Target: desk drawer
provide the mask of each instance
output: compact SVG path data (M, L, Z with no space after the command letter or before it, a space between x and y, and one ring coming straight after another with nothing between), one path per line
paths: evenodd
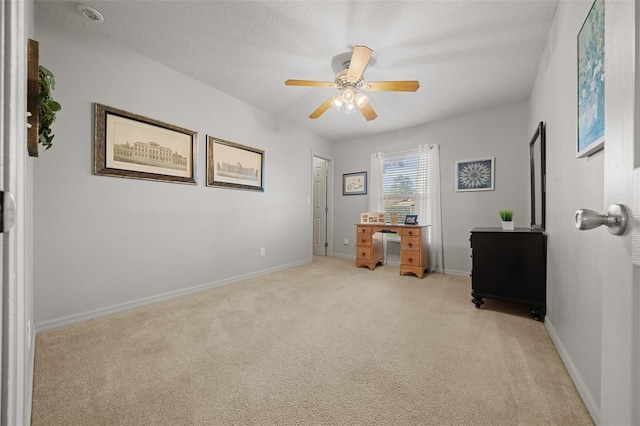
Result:
M364 246L365 247L370 247L372 244L372 239L371 235L367 234L360 234L356 237L358 238L357 242L357 246L360 247Z
M401 254L401 265L412 266L419 266L421 265L421 261L420 252L416 251L403 251Z
M415 237L411 236L404 236L401 241L403 251L416 251L420 250L420 242L421 240L419 236Z
M372 247L357 247L357 258L360 260L371 260L373 251Z
M372 234L371 229L371 227L359 227L361 226L357 227L357 232L360 236L360 234L365 234L370 235Z
M402 235L405 236L414 236L419 237L421 234L421 228L417 227L415 228L408 228L402 229Z

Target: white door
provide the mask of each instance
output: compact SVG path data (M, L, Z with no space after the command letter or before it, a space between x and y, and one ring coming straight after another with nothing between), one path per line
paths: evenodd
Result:
M327 231L328 213L328 161L314 156L313 206L313 254L316 255L326 256L328 245Z
M632 265L632 234L640 231L640 223L636 220L631 220L631 229L621 236L606 235L602 249L604 277L602 300L602 322L601 423L608 425L640 425L639 407L640 403L640 268ZM638 57L637 33L638 25L638 3L610 1L606 3L605 24L605 97L604 205L603 212L613 203L621 203L628 207L633 215L640 215L640 187L632 191L632 170L640 164L640 147L638 143L637 99L640 93L637 83L638 71L636 61Z
M5 425L21 425L30 423L30 412L33 357L31 333L31 294L25 279L26 269L31 265L25 265L25 251L27 243L25 236L25 219L26 107L26 45L26 2L18 0L2 1L0 8L0 60L2 67L0 78L0 136L1 140L0 157L0 188L4 194L4 218L7 223L7 193L13 194L15 201L15 222L11 228L5 227L0 239L2 288L2 301L0 309L2 316L1 338L2 362L0 424Z

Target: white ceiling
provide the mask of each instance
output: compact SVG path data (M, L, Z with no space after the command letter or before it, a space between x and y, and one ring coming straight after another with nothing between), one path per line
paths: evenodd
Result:
M422 124L475 111L527 100L542 56L558 0L464 1L168 1L81 1L98 9L105 17L104 23L94 23L78 13L76 1L37 0L36 13L51 13L74 25L133 50L296 125L336 142ZM379 117L368 123L361 114L346 115L330 109L316 121L307 116L335 93L335 89L312 87L286 87L283 82L288 78L330 81L334 79L334 57L341 54L349 56L354 45L365 45L373 49L372 59L364 74L365 80L419 80L421 88L415 93L393 92L368 92L370 103Z

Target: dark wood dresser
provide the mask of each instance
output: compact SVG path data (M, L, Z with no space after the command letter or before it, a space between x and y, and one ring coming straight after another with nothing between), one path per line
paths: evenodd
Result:
M534 319L542 321L546 313L546 234L540 231L532 230L528 228L517 228L513 231L504 231L500 228L475 228L471 231L472 265L472 301L478 309L484 303L483 298L492 298L524 303L528 305Z

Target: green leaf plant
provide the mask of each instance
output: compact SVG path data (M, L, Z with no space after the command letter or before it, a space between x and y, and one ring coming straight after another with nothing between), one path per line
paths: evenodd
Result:
M50 126L54 123L56 117L56 113L61 110L61 105L52 98L51 92L55 87L55 82L54 75L40 64L39 69L40 85L38 97L39 113L38 119L39 125L39 134L38 141L47 149L51 148L54 135Z
M507 209L499 211L499 214L503 222L504 221L511 221L513 220L513 216L514 214L512 210Z

